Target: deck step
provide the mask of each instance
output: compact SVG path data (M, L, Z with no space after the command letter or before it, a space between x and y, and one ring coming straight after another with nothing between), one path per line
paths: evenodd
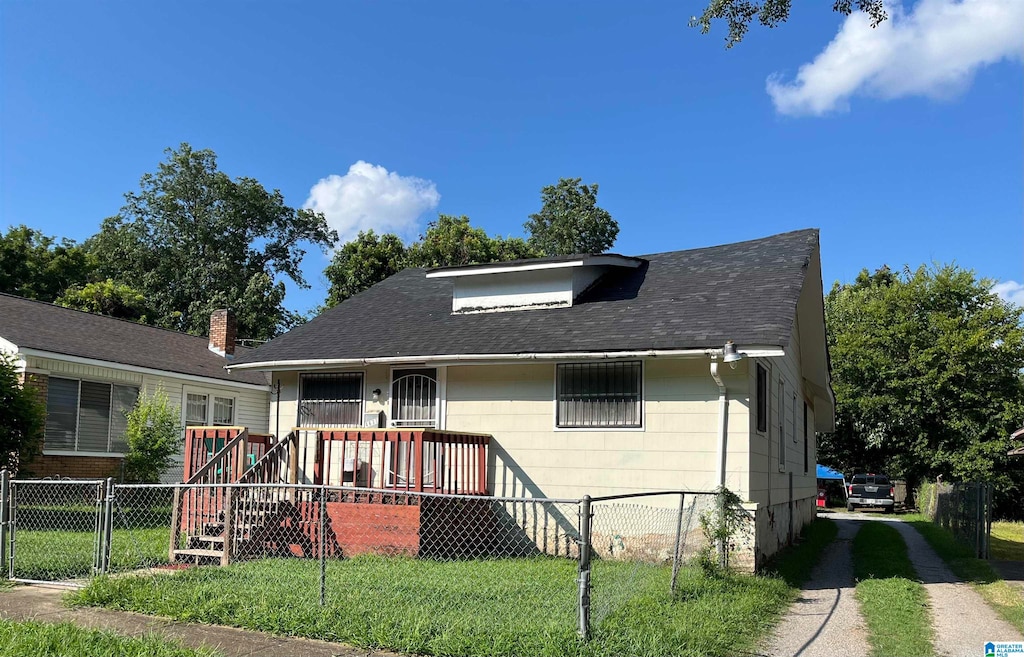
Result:
M174 550L175 556L191 556L200 557L221 558L224 554L223 550L202 549L196 548L189 548L187 549L178 549Z
M216 543L223 543L225 538L221 535L198 535L193 537L197 541L201 542Z

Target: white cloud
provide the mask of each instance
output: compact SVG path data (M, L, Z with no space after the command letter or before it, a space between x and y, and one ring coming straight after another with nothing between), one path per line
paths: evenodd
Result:
M303 207L324 213L329 225L338 232L342 242L351 240L362 230L372 229L378 232L394 232L404 236L412 236L417 226L417 220L424 212L436 208L440 200L435 184L431 181L411 176L402 176L383 167L360 160L352 164L345 175L332 174L314 184Z
M886 3L889 19L872 28L866 15L858 11L847 18L834 39L813 61L800 67L794 80L786 81L777 73L769 76L766 87L778 113L790 115L819 115L847 108L850 96L863 95L886 99L915 95L939 98L955 95L968 87L977 69L1004 59L1024 59L1024 0L921 0L907 13L898 2Z
M991 291L997 295L1003 300L1020 306L1024 306L1024 285L1010 279L1009 281L1001 282L994 285Z

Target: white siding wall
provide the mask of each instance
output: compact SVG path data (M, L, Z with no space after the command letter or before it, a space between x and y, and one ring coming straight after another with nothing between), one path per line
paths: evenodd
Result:
M235 424L248 427L253 433L266 433L269 429L270 396L267 391L223 385L212 381L200 383L172 376L161 376L141 373L109 367L80 364L48 358L28 357L27 366L31 369L47 373L52 377L63 377L86 380L134 385L150 394L160 388L166 393L171 403L181 408L181 420L184 425L184 395L189 391L235 399ZM183 458L180 454L176 461L182 462Z
M712 490L715 486L718 416L718 390L709 372L709 361L649 359L644 362L644 429L594 430L555 429L555 365L548 363L448 367L447 429L488 433L494 437L488 478L495 495L546 497L579 497L585 494L602 495L649 490L684 489ZM727 485L743 494L747 489L747 406L744 400L730 403ZM732 394L745 398L747 385L746 370L725 368L724 377Z
M815 512L814 499L817 493L816 478L816 443L814 431L814 411L809 393L804 385L799 348L800 341L798 323L794 320L792 344L798 346L787 348L785 357L759 360L769 369L769 412L768 433L761 435L756 430L756 413L750 416L751 451L750 456L751 488L748 498L771 513L758 514L775 521L758 523L758 547L763 553L771 554L788 540L790 529L797 535L803 525L813 519ZM804 471L803 407L805 400L808 404L808 439L807 472ZM756 392L756 367L751 363L749 382L752 397ZM779 451L780 439L785 441L785 466L779 469ZM790 501L789 480L792 475L793 522L791 526L789 517ZM780 438L780 410L783 406L784 412ZM783 383L784 398L780 400L780 379Z

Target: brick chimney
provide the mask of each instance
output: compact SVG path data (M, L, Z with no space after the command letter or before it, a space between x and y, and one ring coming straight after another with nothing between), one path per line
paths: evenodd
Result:
M222 356L229 357L233 356L235 352L237 330L235 317L232 311L225 309L220 309L213 312L210 319L209 344L209 349Z

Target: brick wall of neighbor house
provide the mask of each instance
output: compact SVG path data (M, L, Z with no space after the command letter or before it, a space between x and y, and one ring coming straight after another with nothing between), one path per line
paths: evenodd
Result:
M109 477L120 478L122 459L117 457L93 457L42 455L26 467L26 474L33 477L56 477L80 479L101 479Z

